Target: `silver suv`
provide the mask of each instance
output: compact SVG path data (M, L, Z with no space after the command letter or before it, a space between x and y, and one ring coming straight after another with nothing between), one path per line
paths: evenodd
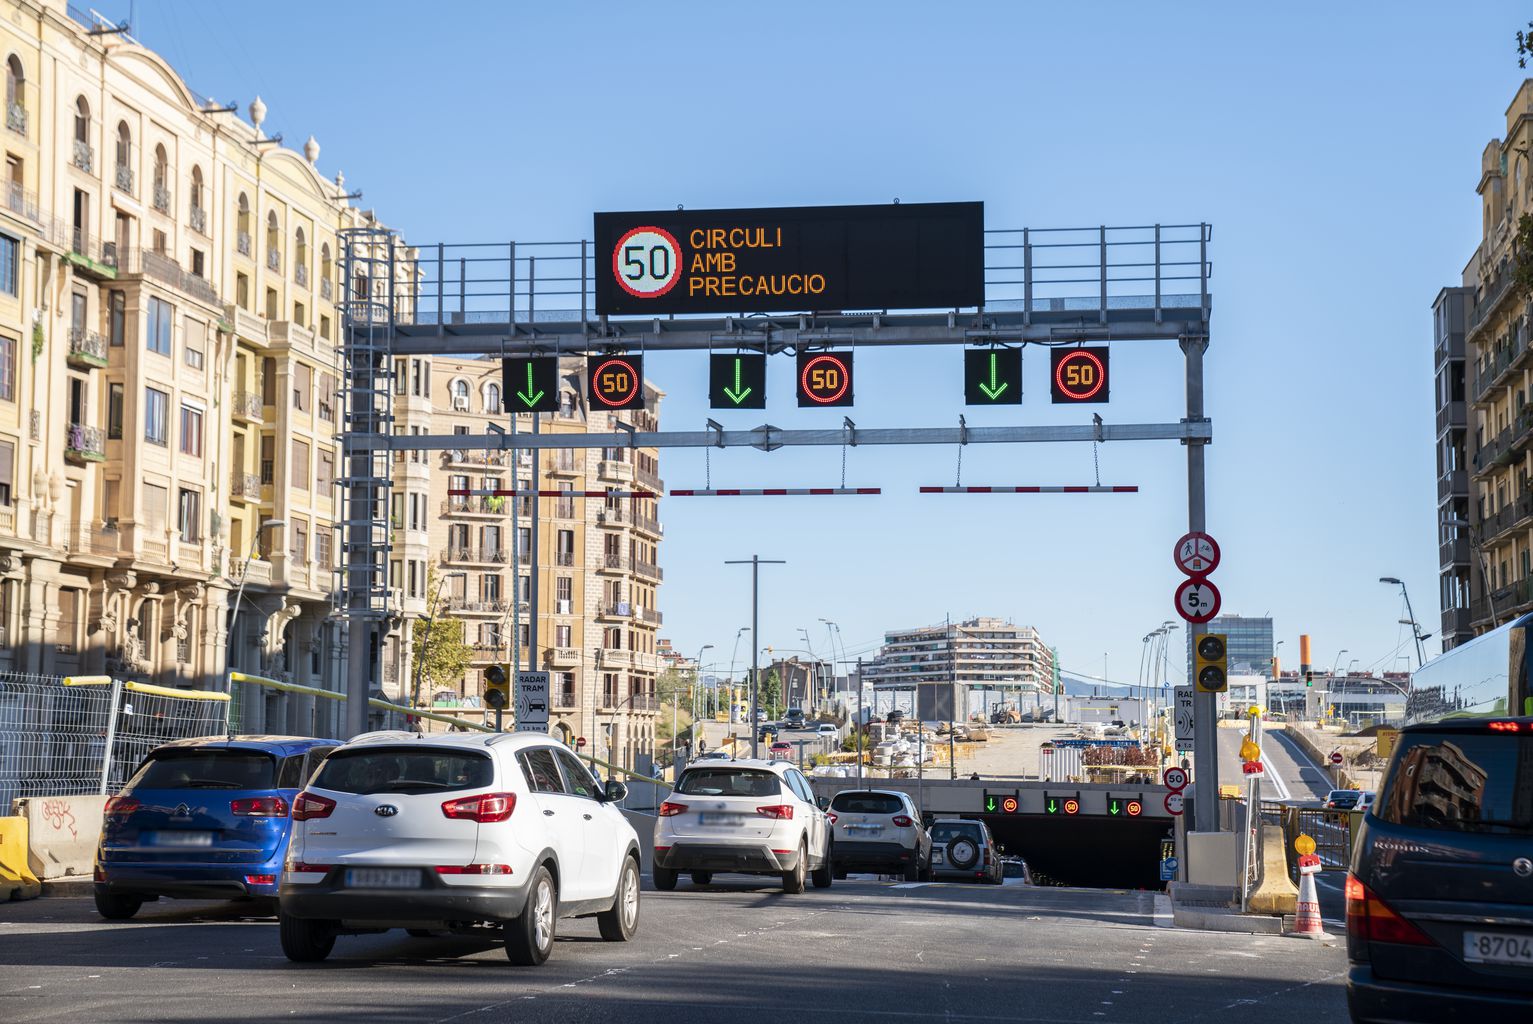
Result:
M934 822L930 830L932 874L935 879L955 878L1002 884L1004 870L1000 853L985 822L965 819L940 819Z
M845 878L849 872L870 872L884 874L902 874L908 882L929 878L931 841L909 796L901 791L848 790L837 793L830 803L829 817L834 829L835 878Z

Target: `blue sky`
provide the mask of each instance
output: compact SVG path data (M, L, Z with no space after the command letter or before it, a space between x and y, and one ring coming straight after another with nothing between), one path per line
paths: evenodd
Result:
M1319 665L1343 647L1364 666L1399 668L1408 643L1398 591L1376 582L1382 574L1404 578L1425 629L1438 631L1430 305L1439 287L1455 284L1478 239L1478 161L1521 79L1512 36L1528 17L1517 5L953 4L440 4L320 4L267 0L256 28L233 7L189 0L139 0L134 31L203 94L244 105L258 92L269 107L266 130L322 143L321 170L337 172L412 243L589 238L593 210L984 200L989 228L1211 222L1214 308L1208 364L1209 526L1224 548L1216 579L1227 612L1273 616L1290 667L1301 631L1312 633ZM1138 496L921 497L916 486L953 482L953 449L856 449L847 456L847 483L883 486L882 498L667 499L661 608L678 649L728 661L738 627L749 623L748 569L721 564L756 553L789 562L763 571L761 643L797 648L801 626L825 653L824 617L838 622L848 651L871 650L885 629L987 613L1038 626L1073 671L1136 679L1142 635L1173 615L1171 546L1186 524L1185 452L1173 442L1107 445L1100 452L1103 483L1138 483ZM951 426L962 411L957 350L863 353L853 417L862 426ZM1116 344L1110 423L1181 418L1181 358L1171 344ZM970 446L963 458L964 483L1090 483L1088 446ZM714 486L825 485L840 480L839 449L714 453ZM647 372L669 395L661 414L667 428L698 429L706 416L706 361L700 353L650 357ZM1048 405L1045 353L1028 349L1022 409L969 414L970 423L1082 423L1083 415ZM773 361L768 412L718 417L729 426L838 426L840 413L794 409L787 358ZM703 456L687 451L665 454L661 471L670 486L703 486ZM100 2L103 14L126 18L127 2Z

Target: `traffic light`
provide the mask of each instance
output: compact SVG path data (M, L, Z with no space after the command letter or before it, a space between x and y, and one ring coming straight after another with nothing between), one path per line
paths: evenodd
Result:
M1314 675L1313 671L1305 671L1305 683L1306 687L1312 687L1313 683Z
M1014 792L1004 793L993 793L987 790L984 795L984 808L987 813L997 813L1009 815L1020 814L1020 805L1019 794Z
M1227 635L1210 633L1199 638L1196 645L1195 679L1197 691L1207 693L1226 692L1228 687Z
M1060 815L1073 816L1079 814L1081 809L1079 796L1078 792L1070 794L1056 794L1044 793L1044 807L1046 815Z
M511 677L510 666L506 664L493 664L484 670L484 700L487 706L499 712L510 706L510 685Z
M1108 803L1107 807L1109 816L1122 817L1140 817L1143 812L1143 803L1139 797L1129 797L1109 795L1107 799Z

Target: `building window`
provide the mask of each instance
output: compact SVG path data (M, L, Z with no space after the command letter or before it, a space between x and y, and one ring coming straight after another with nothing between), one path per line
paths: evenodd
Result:
M126 298L124 292L114 290L109 293L109 337L110 345L114 347L122 347L125 343L126 329Z
M262 486L269 486L274 484L274 457L275 439L273 435L263 435L261 439L260 462L260 473Z
M0 400L15 401L17 365L17 344L15 339L0 335Z
M319 318L319 333L321 338L327 341L331 339L331 321L329 316L322 314Z
M152 387L145 387L145 440L163 446L168 444L168 394Z
M309 467L310 446L307 442L294 439L292 446L292 465L291 480L292 486L308 491L310 478Z
M74 141L80 145L88 145L90 132L90 109L85 97L81 96L76 100L74 122ZM89 170L88 166L83 169Z
M19 243L17 239L4 235L0 235L0 292L14 296L19 295Z
M290 553L294 561L300 564L306 564L308 555L308 525L304 520L295 519L291 537L291 546Z
M10 130L26 135L26 120L24 87L25 83L24 68L17 55L11 53L6 62L6 79L7 123Z
M276 389L277 385L276 360L271 357L264 357L262 363L261 386L263 405L271 406L276 404Z
M117 187L130 194L133 192L133 185L131 165L131 135L129 127L125 121L119 121L116 132L115 163Z
M246 311L250 311L250 278L244 273L238 273L236 277L236 301L238 306Z
M108 390L108 408L107 412L108 428L108 438L118 440L123 438L124 394L124 386L120 383L110 383Z
M172 304L151 296L148 301L147 347L149 351L168 356L172 354L172 330L174 310Z
M328 422L334 422L334 403L336 391L336 378L328 372L321 372L319 379L318 412L321 419Z
M279 313L277 291L273 288L268 288L266 292L265 309L264 314L267 319L272 320L277 320Z
M315 560L321 568L333 568L332 555L332 538L327 528L322 527L316 531L314 539Z
M206 278L206 263L204 250L193 248L191 251L190 268L193 275L199 278Z
M194 165L191 176L190 201L190 226L199 233L206 235L207 231L203 174L200 167Z
M312 369L305 364L299 363L294 366L292 381L292 400L293 408L300 412L308 412L310 407L310 392L312 384Z
M316 485L316 491L327 492L332 488L334 477L334 468L335 454L330 450L321 448L318 454Z
M187 366L200 371L204 364L204 350L206 342L207 324L201 320L187 319L185 323L185 338L183 348L183 360Z
M152 203L155 209L161 212L168 212L170 201L170 195L168 185L168 157L163 145L157 144L155 150L153 173L153 190Z
M183 404L181 407L179 449L180 453L201 458L203 451L203 424L204 414L202 410Z
M13 496L14 462L15 446L12 441L0 441L0 505L11 506Z
M501 391L499 385L493 382L486 385L484 398L486 414L501 414Z
M194 490L184 488L179 490L178 499L178 527L181 542L194 543L200 541L200 493Z

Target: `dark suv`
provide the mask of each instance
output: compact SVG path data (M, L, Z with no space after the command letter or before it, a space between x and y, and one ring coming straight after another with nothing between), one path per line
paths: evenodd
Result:
M1361 828L1346 886L1347 947L1351 966L1347 985L1351 1017L1357 1022L1533 1021L1533 717L1447 721L1403 729L1384 783Z

